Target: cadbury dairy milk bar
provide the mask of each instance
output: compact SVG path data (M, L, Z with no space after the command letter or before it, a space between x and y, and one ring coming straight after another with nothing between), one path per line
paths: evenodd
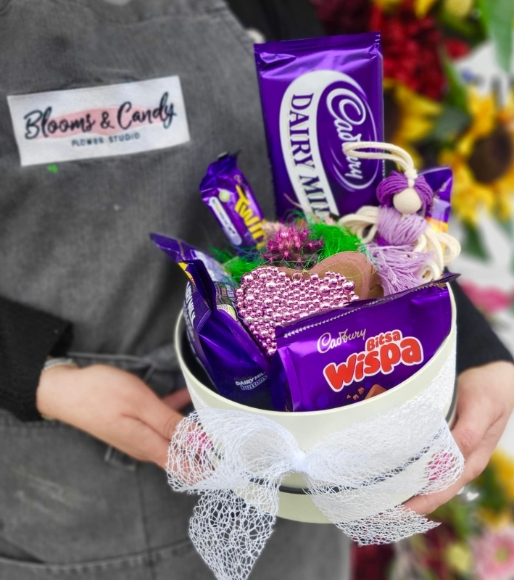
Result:
M237 166L237 160L235 156L225 155L210 165L200 185L202 199L210 209L218 221L228 239L236 250L247 251L262 244L265 236L262 224L263 214L245 177Z
M275 406L282 404L291 411L313 411L340 407L364 400L375 384L388 391L410 377L431 359L450 332L452 316L449 292L446 285L431 284L376 300L361 301L347 307L307 318L277 329L277 344L286 380L281 382L284 393L274 393Z
M376 160L366 160L346 156L342 149L344 142L367 141L383 141L383 111L382 58L379 33L368 33L355 35L326 37L293 41L272 42L255 45L255 53L266 133L273 174L278 218L284 218L299 206L307 213L313 213L322 218L330 214L343 215L354 212L364 205L377 205L375 189L383 177L383 162Z
M268 361L257 345L238 320L235 307L234 292L236 284L215 259L179 240L152 233L151 238L168 256L182 268L188 277L189 283L187 287L183 312L186 323L187 334L192 350L210 378L219 394L224 397L244 405L265 409L272 409L269 379L267 372Z

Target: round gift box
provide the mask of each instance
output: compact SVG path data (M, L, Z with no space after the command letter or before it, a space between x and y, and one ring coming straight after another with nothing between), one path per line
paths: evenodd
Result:
M175 341L179 363L193 398L197 397L205 405L213 408L237 410L264 416L279 423L294 436L300 448L307 452L323 438L342 427L371 419L403 404L419 395L428 388L452 353L456 340L456 310L453 295L450 288L450 296L452 307L452 318L451 331L431 360L412 376L396 387L377 396L348 406L321 411L291 413L261 410L236 403L219 395L209 386L205 384L198 378L201 374L196 371L192 356L187 356L190 349L185 334L185 326L182 314L178 319L175 331ZM301 474L293 474L285 478L279 492L279 516L291 520L313 523L331 523L317 507L310 496L305 491L306 483ZM453 399L449 402L445 411L447 421L452 424L454 417L456 394L455 386ZM423 458L404 469L422 468L430 458ZM410 498L399 495L393 499L398 505Z

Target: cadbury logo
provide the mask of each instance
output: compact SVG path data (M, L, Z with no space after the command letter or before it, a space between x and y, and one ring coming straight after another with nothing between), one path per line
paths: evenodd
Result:
M319 353L323 354L348 342L357 338L361 338L365 341L366 329L358 330L350 334L346 328L344 331L340 331L336 337L333 337L331 333L325 333L318 338L317 349Z
M416 337L403 337L400 330L395 330L366 339L365 351L351 354L345 362L339 364L333 363L327 364L323 370L324 376L332 390L339 392L346 386L354 382L359 382L365 378L381 373L386 375L391 373L395 367L401 364L408 366L416 365L422 363L424 359L422 345Z
M291 82L285 91L281 101L279 118L280 142L285 168L295 195L304 211L314 214L323 219L332 214L337 215L341 212L335 199L343 192L353 192L368 188L376 179L380 166L379 162L367 160L363 161L353 157L347 158L342 149L343 143L377 139L377 133L372 111L362 88L354 79L339 71L315 70L301 75Z
M327 107L329 112L334 119L334 124L338 137L343 143L350 142L361 141L362 134L355 128L363 125L367 117L367 108L357 94L345 88L336 88L330 92L327 98ZM348 171L344 173L344 177L351 181L361 182L363 179L363 174L361 166L361 160L355 157L348 156Z

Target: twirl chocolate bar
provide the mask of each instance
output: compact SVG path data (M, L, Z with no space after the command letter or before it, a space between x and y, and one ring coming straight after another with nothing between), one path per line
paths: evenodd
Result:
M200 189L203 201L207 204L219 223L230 242L236 250L245 251L258 246L264 241L264 233L262 225L263 215L249 184L241 171L237 168L237 160L235 156L225 155L210 165L207 172L200 185Z

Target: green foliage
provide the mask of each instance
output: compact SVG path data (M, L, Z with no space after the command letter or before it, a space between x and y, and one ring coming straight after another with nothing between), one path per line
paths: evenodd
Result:
M222 264L224 264L235 257L236 255L233 250L226 250L219 249L212 247L209 251L216 260Z
M510 503L505 491L497 478L494 468L489 465L474 482L474 486L480 489L480 495L479 502L481 507L489 510L497 514L509 508Z
M303 267L308 268L318 262L335 254L346 251L363 251L364 247L359 238L351 233L346 229L336 225L328 225L324 223L314 223L310 222L308 226L310 233L310 239L317 240L323 240L324 244L316 260L315 254L312 258L312 265L307 261ZM251 250L244 254L236 255L233 250L220 250L215 248L211 248L211 253L218 262L222 263L224 268L234 279L239 284L243 276L248 273L261 266L269 264L257 250ZM297 267L296 263L284 263L283 266Z
M239 256L234 256L223 264L224 269L231 275L238 284L240 285L241 279L244 275L265 264L265 261L260 254L254 253L248 253L250 254Z
M445 101L446 105L459 110L469 118L469 113L466 87L460 75L449 58L444 56L442 57L445 75L448 83L448 89Z
M474 11L468 18L463 18L453 13L447 9L444 2L440 2L437 13L437 19L443 30L445 36L455 37L456 34L472 46L475 46L483 42L487 37L483 24Z
M467 224L463 224L465 235L462 245L462 249L463 253L469 254L479 259L484 261L488 260L488 255L484 247L479 233L476 227Z
M445 523L451 526L455 532L459 540L466 541L476 530L478 524L475 517L476 507L476 503L465 501L461 496L457 496L438 508L431 516L436 520Z
M322 260L338 253L348 251L360 251L362 247L362 243L358 236L351 233L346 229L336 225L328 225L322 222L309 224L309 228L311 232L311 238L317 240L323 239L324 245L320 252L319 260Z
M512 59L513 41L514 4L513 0L478 0L478 6L486 29L495 47L496 59L503 70L508 73L511 71Z
M504 233L511 239L514 237L514 222L510 219L506 219L508 220L498 220L498 223Z
M426 140L435 140L442 144L449 143L453 143L459 134L468 127L471 121L471 117L461 108L445 104L440 115L436 120L432 129Z

